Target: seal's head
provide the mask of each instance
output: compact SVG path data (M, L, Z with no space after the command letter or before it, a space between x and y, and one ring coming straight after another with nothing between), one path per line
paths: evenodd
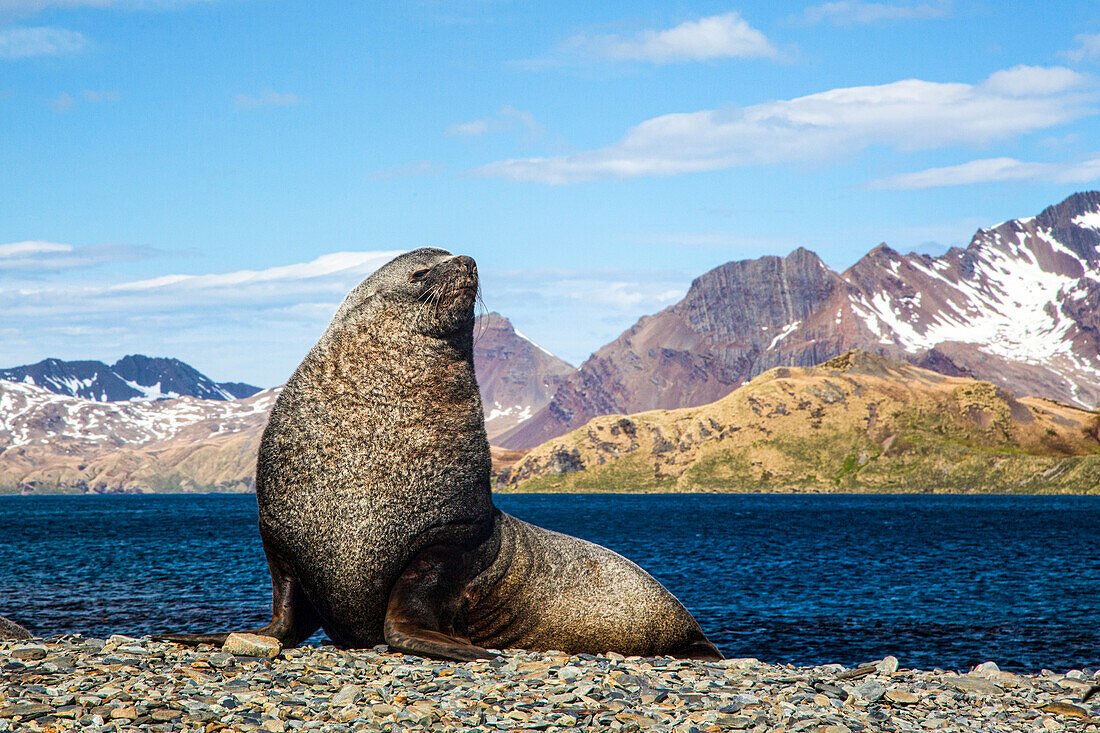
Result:
M420 248L399 256L380 268L349 293L333 320L335 326L367 325L377 313L400 314L400 324L411 331L432 337L443 338L463 329L472 329L478 286L476 263L468 256L455 256L444 250L436 248Z

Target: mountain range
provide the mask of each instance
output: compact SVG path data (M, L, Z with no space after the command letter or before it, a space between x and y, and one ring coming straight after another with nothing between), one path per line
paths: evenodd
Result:
M1010 395L1036 397L1088 410L1100 404L1100 322L1100 192L1078 193L1032 217L978 230L966 248L953 248L940 255L901 254L881 244L845 271L836 273L809 250L727 263L697 277L681 302L642 319L575 369L519 333L498 313L483 314L475 325L475 365L484 404L487 429L499 467L522 458L522 452L579 429L595 417L698 407L715 403L756 377L776 367L810 367L856 349L950 376L988 383ZM109 366L99 361L65 362L55 359L0 371L0 489L85 491L249 488L256 444L276 392L236 383L216 383L179 360L128 356Z
M1077 193L1034 217L1008 221L976 233L967 247L950 249L942 255L901 254L881 244L841 274L833 271L808 249L797 249L785 258L772 256L724 264L696 278L684 299L654 315L644 317L615 340L598 350L559 386L545 407L495 440L498 446L527 449L577 428L595 416L697 406L712 402L775 366L812 366L857 348L951 375L983 379L1019 395L1034 395L1089 409L1100 405L1100 310L1100 192Z
M141 355L128 355L109 366L101 361L67 361L51 358L32 364L0 370L0 380L20 382L41 387L55 394L72 396L103 402L170 399L186 396L210 400L231 400L249 397L259 392L259 387L237 382L217 383L182 361L172 358L152 358Z

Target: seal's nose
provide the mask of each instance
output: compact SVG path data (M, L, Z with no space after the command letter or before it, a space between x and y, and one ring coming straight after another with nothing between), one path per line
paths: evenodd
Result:
M468 276L469 275L474 275L477 271L476 264L473 258L463 255L454 257L457 264L464 268Z

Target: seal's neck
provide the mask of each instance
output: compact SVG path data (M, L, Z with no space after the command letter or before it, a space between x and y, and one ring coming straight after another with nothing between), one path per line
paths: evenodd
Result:
M476 409L481 410L480 397L474 373L472 324L441 336L430 335L408 328L400 319L372 318L369 328L353 327L330 329L301 366L310 372L311 381L322 383L342 394L356 393L361 396L384 395L387 402L396 399L418 402L417 395L433 395L450 403L476 402Z

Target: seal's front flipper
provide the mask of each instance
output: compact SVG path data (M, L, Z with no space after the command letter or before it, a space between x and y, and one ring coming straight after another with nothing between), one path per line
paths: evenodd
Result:
M294 647L312 635L321 625L320 618L293 574L292 569L276 552L269 550L265 542L265 549L272 581L273 599L272 603L273 615L272 621L263 627L243 632L277 638L283 647ZM153 639L191 645L206 644L222 645L232 632L186 634L176 633L154 635Z
M396 650L412 654L457 661L468 661L495 657L494 653L475 645L455 628L462 625L461 588L454 584L461 575L461 549L436 546L425 549L416 556L398 579L390 595L384 623L385 641Z

